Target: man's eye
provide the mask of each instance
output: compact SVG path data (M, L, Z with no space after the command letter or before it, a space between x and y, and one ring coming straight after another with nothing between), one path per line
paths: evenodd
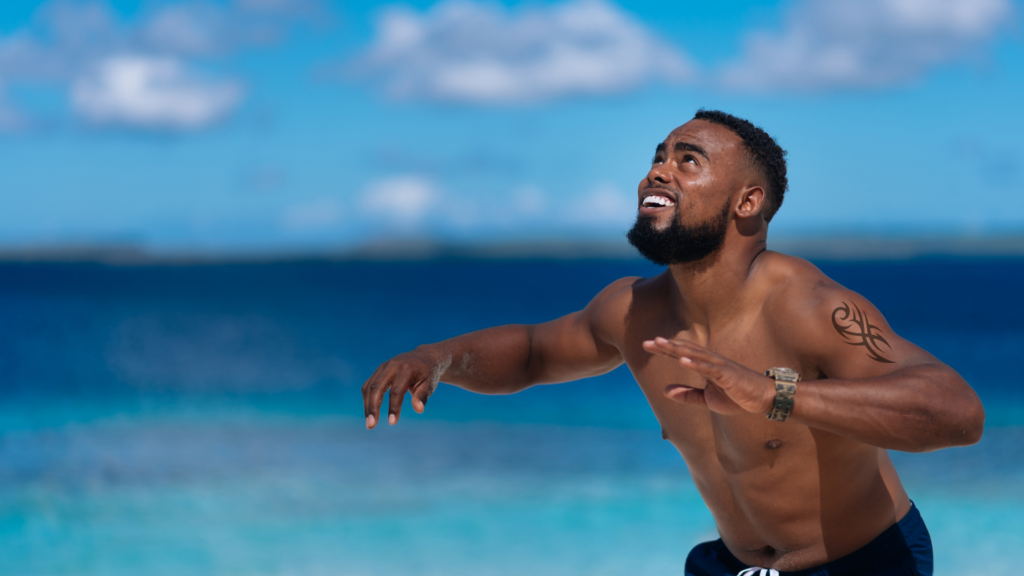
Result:
M690 163L697 164L696 159L694 156L690 155L686 155L683 159L683 163Z
M652 162L654 164L656 164L663 163L665 159L659 156L655 156Z

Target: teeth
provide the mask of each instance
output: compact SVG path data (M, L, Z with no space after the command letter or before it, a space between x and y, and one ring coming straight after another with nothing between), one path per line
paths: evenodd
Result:
M673 201L665 197L656 195L645 197L643 201L643 206L662 206L662 207L675 205Z

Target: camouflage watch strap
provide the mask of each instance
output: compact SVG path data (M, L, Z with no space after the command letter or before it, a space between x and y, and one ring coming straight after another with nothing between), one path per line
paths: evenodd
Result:
M796 382L801 380L800 374L791 368L779 367L774 367L765 371L763 375L775 379L776 383L776 394L772 409L767 415L768 419L776 421L783 422L787 420L793 408L796 389Z

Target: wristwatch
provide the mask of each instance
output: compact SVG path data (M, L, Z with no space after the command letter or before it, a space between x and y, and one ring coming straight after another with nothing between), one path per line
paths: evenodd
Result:
M800 374L791 368L781 367L774 367L765 371L764 375L775 379L776 393L772 410L767 414L767 418L774 421L785 422L788 418L793 408L796 389L796 384L801 378Z

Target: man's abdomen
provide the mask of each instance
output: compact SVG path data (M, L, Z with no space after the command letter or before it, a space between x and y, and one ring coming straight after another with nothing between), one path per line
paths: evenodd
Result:
M687 462L697 486L715 518L723 540L738 558L748 564L788 571L819 565L858 550L897 521L909 508L909 502L884 451L794 423L775 423L756 416L724 417L711 415L708 434L669 434Z

